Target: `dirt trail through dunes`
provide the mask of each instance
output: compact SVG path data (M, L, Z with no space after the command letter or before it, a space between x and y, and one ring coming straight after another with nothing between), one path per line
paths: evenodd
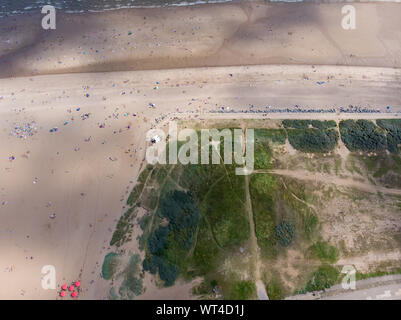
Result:
M340 266L347 265L354 265L357 270L361 272L369 272L369 266L375 265L379 265L381 263L392 261L394 262L401 261L401 251L397 250L392 251L376 251L370 252L362 256L341 258L341 259L337 261L336 265Z
M246 207L248 213L250 228L250 249L254 258L254 270L255 284L257 289L257 293L259 300L269 300L266 291L264 284L261 280L260 269L260 249L258 245L256 236L253 216L252 205L249 190L249 177L247 174L245 177Z
M301 170L288 170L278 169L276 170L256 170L252 173L267 173L274 174L291 177L299 180L316 181L316 182L331 183L339 186L350 187L371 193L375 193L380 192L386 194L401 195L401 189L387 188L380 186L372 185L369 181L361 182L350 179L341 178L334 176L322 173L311 173L307 171Z

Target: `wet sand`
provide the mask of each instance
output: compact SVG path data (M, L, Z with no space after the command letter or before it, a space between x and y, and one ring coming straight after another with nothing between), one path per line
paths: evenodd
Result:
M144 9L125 9L101 13L81 14L57 14L57 30L41 30L41 15L9 17L0 20L0 77L57 73L115 71L193 67L271 64L299 64L401 67L401 33L396 31L401 29L401 3L354 3L356 11L356 30L344 30L341 26L343 4L238 2L223 4Z

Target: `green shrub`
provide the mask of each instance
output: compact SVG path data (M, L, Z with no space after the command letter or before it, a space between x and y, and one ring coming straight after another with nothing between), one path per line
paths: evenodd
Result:
M264 142L256 144L254 154L254 168L257 169L270 169L272 165L271 164L272 151L268 144L269 143Z
M376 120L377 125L383 129L385 129L387 133L387 148L390 152L395 153L399 153L400 151L398 145L401 144L401 119L380 119Z
M145 215L141 218L140 222L140 226L141 230L143 230L144 231L148 225L151 219L151 216L149 215Z
M117 224L116 230L115 231L110 242L110 245L116 245L117 247L122 245L127 239L129 235L132 230L133 225L130 222L132 218L134 213L135 207L132 207L127 210L120 218Z
M148 255L143 262L143 269L153 274L158 272L161 279L165 282L165 286L173 285L179 273L179 265L183 263L188 252L192 247L195 239L195 235L200 215L199 209L190 195L185 192L175 190L166 194L161 199L157 214L160 218L167 219L168 223L167 226L160 226L150 234L147 243Z
M294 148L303 152L326 152L330 151L334 149L338 141L338 134L336 130L332 129L325 130L315 129L289 129L288 132L289 142Z
M290 223L283 220L280 224L275 227L275 232L277 240L280 244L287 247L291 244L294 238L295 231L294 228L293 224Z
M314 291L318 291L323 290L332 286L337 283L339 275L339 271L335 267L328 265L321 265L316 272L313 273L304 290L303 291L309 292Z
M145 169L141 172L138 178L137 184L134 187L129 196L127 200L127 205L131 206L135 204L138 200L140 196L145 185L145 183L149 174L152 170L154 166L148 165L147 165Z
M386 147L386 136L384 130L376 126L373 122L366 120L342 120L340 123L340 128L341 138L347 148L351 151L364 151L368 152L384 150Z
M311 120L302 120L296 119L298 120L293 120L285 119L287 120L283 120L282 123L284 127L285 128L304 129L309 128L310 123L311 125Z
M119 261L117 253L111 252L105 256L104 261L102 267L102 276L105 280L109 280L112 278L116 271L118 266Z

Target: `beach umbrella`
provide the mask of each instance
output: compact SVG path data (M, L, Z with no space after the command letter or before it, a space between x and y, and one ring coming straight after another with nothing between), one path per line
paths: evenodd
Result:
M60 294L61 297L65 297L66 293L65 291L61 291Z
M76 281L75 284L76 287L79 287L80 285L80 281Z
M75 288L72 284L68 289L69 291L73 291Z
M63 289L61 290L67 290L67 284L63 284L61 288Z
M73 291L71 295L71 297L75 298L76 297L78 296L77 292Z

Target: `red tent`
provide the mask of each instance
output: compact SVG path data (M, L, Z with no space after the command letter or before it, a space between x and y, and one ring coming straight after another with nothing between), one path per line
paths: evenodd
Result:
M75 288L72 284L68 289L69 291L73 291Z
M76 297L78 296L77 292L73 291L71 295L71 297L75 298Z
M67 294L66 293L65 291L61 291L60 294L61 297L63 297Z
M67 284L63 284L61 288L63 289L61 290L67 290Z
M80 285L80 281L76 281L75 284L76 287L79 287Z

